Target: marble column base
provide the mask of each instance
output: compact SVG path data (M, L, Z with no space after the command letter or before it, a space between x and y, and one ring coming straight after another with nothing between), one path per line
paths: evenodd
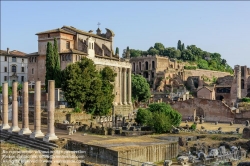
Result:
M2 130L6 130L10 129L10 126L7 124L2 124L1 129Z
M43 139L43 141L48 142L51 140L56 140L59 138L54 134L47 134Z
M127 102L124 102L123 105L127 105Z
M18 134L21 135L27 134L31 134L32 133L30 129L28 128L24 128L20 130Z
M41 130L37 131L34 131L30 136L30 138L43 137L44 137L44 135L41 131Z
M20 130L21 129L17 126L13 126L7 131L11 133L14 132L19 132Z

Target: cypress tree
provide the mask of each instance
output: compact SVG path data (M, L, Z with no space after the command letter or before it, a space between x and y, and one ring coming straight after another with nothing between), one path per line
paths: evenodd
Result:
M182 45L180 40L178 40L177 49L179 49L181 52L182 48Z
M60 88L61 86L61 73L60 64L60 60L58 51L57 40L58 39L54 38L53 53L54 53L53 57L54 63L55 65L53 70L54 74L55 86L55 88Z
M115 55L119 55L119 49L120 48L116 47Z
M185 47L184 42L181 47L181 51L184 51L185 49Z
M46 58L46 65L45 63L46 68L45 83L45 87L47 93L48 91L48 80L53 80L54 78L54 67L55 65L53 57L53 48L51 43L49 42L47 43Z

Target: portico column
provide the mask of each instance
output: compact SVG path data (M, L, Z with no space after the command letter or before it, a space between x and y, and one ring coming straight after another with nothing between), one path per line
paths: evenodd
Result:
M126 105L127 105L127 70L125 67L123 70L123 104Z
M2 110L3 110L2 115L3 116L2 119L3 119L2 123L1 130L6 130L10 128L9 124L8 123L8 83L3 83L2 86Z
M20 131L20 128L18 126L18 107L17 94L17 90L18 82L13 82L12 87L12 126L9 130L9 132L16 132Z
M28 97L28 82L24 82L23 85L23 93L22 91L23 99L22 114L22 128L19 132L19 135L28 134L32 133L31 132L29 128L29 118L28 116L29 112Z
M55 135L54 118L55 102L55 81L53 80L49 80L48 83L48 101L47 106L48 114L48 118L47 133L45 137L44 136L43 141L50 142L48 141L53 140L58 139L56 135Z
M132 104L131 99L131 87L132 89L131 84L131 70L129 67L128 72L128 104L131 105Z
M122 90L123 92L122 83L122 69L120 66L119 71L119 78L120 92L120 105L122 105L122 104L123 100L122 102L123 96Z
M34 119L34 130L32 134L31 133L30 138L41 137L45 136L44 135L41 131L41 81L36 81L35 88L35 98L34 105L35 103Z

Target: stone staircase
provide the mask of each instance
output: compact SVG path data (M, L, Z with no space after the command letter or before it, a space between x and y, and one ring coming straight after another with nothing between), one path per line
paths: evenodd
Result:
M21 146L23 146L38 150L45 151L52 151L58 147L57 145L53 143L47 142L42 141L42 138L38 138L34 139L30 138L29 135L18 135L18 133L12 132L14 133L10 133L6 130L0 130L0 139L7 142L17 144Z

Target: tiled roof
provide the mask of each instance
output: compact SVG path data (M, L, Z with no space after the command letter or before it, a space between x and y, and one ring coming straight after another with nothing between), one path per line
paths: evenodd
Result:
M98 35L91 33L80 30L75 28L71 26L64 26L61 28L66 28L72 31L85 35L92 36L96 38L99 38L105 40L109 40L107 41L111 40L104 37L102 37ZM111 32L112 34L112 31Z
M202 86L204 87L200 87L197 91L197 92L202 89L205 88L212 92L214 89L214 87Z
M0 50L0 55L12 56L25 57L26 53L22 52L17 50L9 51L9 55L6 50Z
M73 49L67 49L69 50L65 50L60 53L60 54L64 54L69 53L78 54L87 55L87 53Z
M44 34L53 33L59 32L64 33L70 34L74 35L74 33L72 33L63 29L59 28L55 29L54 29L42 32L36 33L36 35Z
M38 52L35 52L31 53L25 55L29 57L30 56L39 56Z

